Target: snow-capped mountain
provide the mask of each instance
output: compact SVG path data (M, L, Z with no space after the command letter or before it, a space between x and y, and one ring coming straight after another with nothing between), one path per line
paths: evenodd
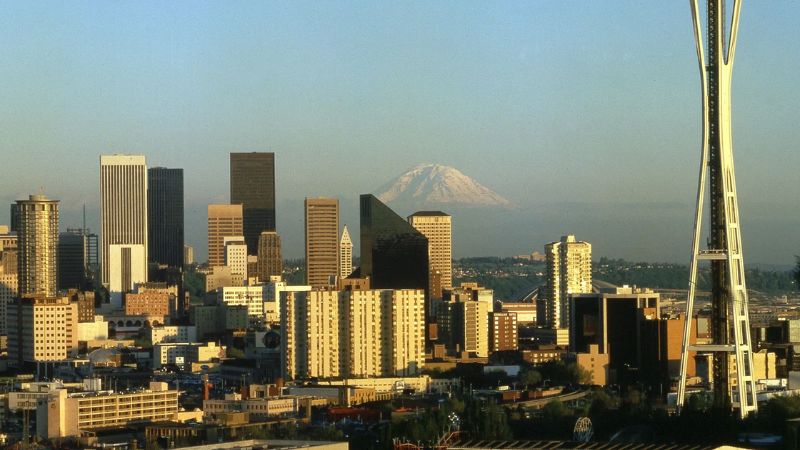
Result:
M411 203L421 205L501 206L506 207L513 206L510 201L456 169L448 166L433 164L419 164L388 183L378 190L377 197L382 201L388 203Z

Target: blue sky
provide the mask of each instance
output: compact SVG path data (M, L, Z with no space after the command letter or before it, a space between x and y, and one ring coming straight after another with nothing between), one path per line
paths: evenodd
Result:
M289 256L300 256L303 237L290 234L300 221L303 196L339 196L352 224L357 194L370 191L417 162L450 164L526 208L583 203L629 215L632 221L651 210L624 207L637 204L673 204L680 233L651 235L653 243L627 248L613 231L590 226L593 218L564 216L563 232L582 228L603 255L656 260L687 260L700 140L699 84L688 2L590 1L551 1L509 2L2 2L0 8L0 202L6 203L40 189L62 201L63 226L78 225L81 204L96 212L100 153L143 153L149 165L185 168L188 241L204 256L205 204L228 199L228 153L232 151L275 151L277 163L279 233L283 227ZM745 2L734 74L734 141L745 244L751 262L788 264L800 249L800 156L797 152L800 56L796 48L800 19L796 1ZM526 253L559 236L555 230L546 236L484 237L488 245L478 248L456 241L456 255ZM7 208L0 208L0 223L7 221Z

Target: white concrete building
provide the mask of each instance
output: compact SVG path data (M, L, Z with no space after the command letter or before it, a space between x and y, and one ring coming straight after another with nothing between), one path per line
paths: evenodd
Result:
M78 341L83 341L104 340L108 339L108 334L109 324L102 315L95 315L93 322L78 322L77 327Z
M244 236L224 236L223 241L225 261L225 265L231 269L231 274L234 276L241 276L245 281L248 277L248 259L247 246L244 239Z
M196 326L192 325L181 325L179 326L158 326L149 328L148 332L151 344L170 343L192 343L197 342L197 335Z
M112 273L118 271L123 267L139 281L147 281L147 252L148 242L147 169L144 155L100 155L100 204L102 282L110 288ZM120 249L141 246L137 252L143 252L136 256L118 253L116 261L118 265L112 269L114 258L110 247L115 244L121 245ZM117 274L118 286L122 285L123 277Z
M147 281L147 245L137 244L110 244L106 253L110 259L107 265L109 272L109 277L106 279L109 291L111 306L122 308L123 304L122 300L123 294L134 290L136 285Z
M264 323L265 319L264 307L267 291L266 285L260 284L252 286L244 286L222 287L217 289L217 295L218 303L233 306L246 306L248 311L248 316L251 324L254 325Z

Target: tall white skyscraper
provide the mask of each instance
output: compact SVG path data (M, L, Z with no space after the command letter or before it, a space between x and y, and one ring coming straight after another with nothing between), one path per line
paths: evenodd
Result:
M339 244L339 256L340 260L339 265L339 274L340 278L346 278L353 272L352 259L352 254L353 244L346 224L343 229Z
M148 218L147 197L147 169L144 155L101 155L100 195L102 280L105 285L110 287L111 279L120 280L120 286L127 284L147 281ZM121 296L112 292L112 301L116 303L115 298L121 300ZM113 265L113 271L126 271L111 275L112 261L119 263ZM112 248L119 255L111 255Z
M569 328L569 294L592 293L591 244L587 242L577 241L574 235L562 236L561 241L549 243L545 246L546 262L546 290L542 300L537 303L537 320L539 324L552 328Z

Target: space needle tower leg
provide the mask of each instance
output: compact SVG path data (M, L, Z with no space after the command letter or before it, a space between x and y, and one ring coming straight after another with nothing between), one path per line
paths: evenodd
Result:
M731 115L731 80L742 0L734 0L730 26L730 35L726 36L725 0L707 0L707 21L705 46L698 0L690 0L698 61L700 66L703 119L703 140L690 268L690 278L683 338L677 400L677 408L681 409L685 403L688 360L690 352L711 353L713 357L713 377L714 407L720 408L736 407L742 419L757 410L755 380L753 370L752 354L738 206L732 150ZM711 268L712 312L711 321L712 343L704 345L692 345L691 340L692 321L699 262L709 261ZM709 208L708 248L701 249L701 238L706 194ZM732 399L731 379L735 381L735 394ZM730 367L729 361L732 354L735 367Z

